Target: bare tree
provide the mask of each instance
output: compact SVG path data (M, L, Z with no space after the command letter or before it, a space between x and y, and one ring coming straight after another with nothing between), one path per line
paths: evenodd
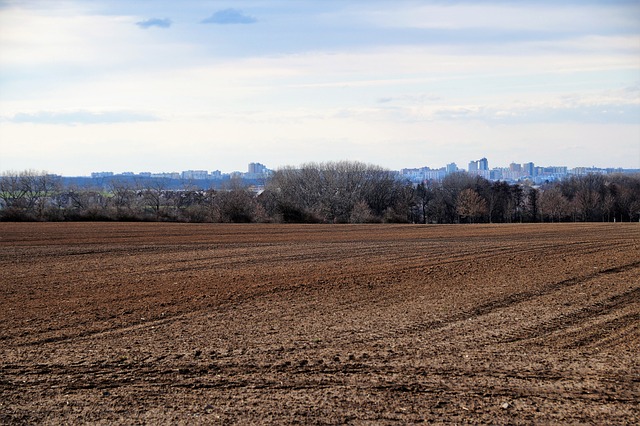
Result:
M285 221L312 220L316 218L325 222L350 222L352 211L357 203L364 201L375 216L381 217L388 208L401 201L398 191L401 187L390 171L362 163L345 161L318 164L314 163L306 164L299 168L288 167L276 171L267 186L267 190L278 206L279 214Z
M540 194L539 207L542 215L549 218L551 222L560 222L567 212L569 203L562 193L561 189L557 186L553 186L553 187L546 189Z
M174 193L171 199L178 220L189 222L219 222L219 211L214 207L214 203L217 193L214 189L205 190L201 190L194 188L187 188Z
M145 209L149 210L156 221L167 219L171 218L170 206L171 208L170 196L168 193L168 179L162 178L148 179L144 184L144 187L142 191L142 197L145 205Z
M375 217L372 212L367 202L363 200L356 202L356 203L351 211L350 219L350 223L369 223L375 221Z
M627 216L630 222L636 220L636 216L640 214L640 188L637 188L631 185L627 185L622 187L618 198L622 209Z
M221 222L239 223L249 223L254 221L256 207L256 203L252 193L246 189L232 189L234 190L220 192L216 198L216 205L219 209L220 219Z
M415 194L421 217L423 225L429 222L428 213L428 208L429 202L435 198L434 190L423 182L417 185Z
M576 179L577 186L577 190L573 197L580 216L583 221L589 221L598 220L601 216L601 204L603 200L603 194L606 193L606 189L603 176L594 174L589 174Z
M537 222L539 213L539 193L537 189L532 187L529 187L526 193L526 205L529 217L528 220L532 222Z
M488 212L486 201L473 189L468 188L461 191L458 196L456 211L461 218L467 218L473 223Z
M603 221L605 220L605 214L607 222L611 221L611 215L616 213L614 213L616 202L616 198L612 193L607 193L602 201Z
M138 220L141 218L140 211L138 207L138 192L131 183L125 180L115 180L110 182L110 191L112 196L112 200L116 213L116 218L120 220Z
M34 204L36 215L39 220L44 220L48 209L49 210L54 207L51 202L52 198L59 192L61 188L60 179L56 176L49 174L45 172L41 172L35 176L34 185L35 183L35 191L37 194L34 200Z
M0 199L2 199L5 209L3 217L18 220L42 220L46 219L47 208L53 205L52 198L60 188L59 178L42 171L27 170L20 172L7 172L0 177Z
M61 191L54 197L53 201L60 212L64 220L109 220L113 218L109 209L109 197L104 194L99 190L88 188L83 188L71 187Z
M8 211L17 212L26 208L27 201L26 200L26 192L25 188L21 183L21 179L18 172L5 172L0 178L0 198L2 201L6 216Z

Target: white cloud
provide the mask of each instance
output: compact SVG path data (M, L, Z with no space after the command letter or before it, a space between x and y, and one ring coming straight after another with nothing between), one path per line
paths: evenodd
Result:
M21 8L13 7L0 11L0 44L2 51L0 58L0 68L7 70L29 69L33 71L48 70L55 72L63 68L66 72L81 69L84 74L99 74L121 69L152 69L160 67L173 67L192 55L194 46L168 36L160 37L155 32L141 31L134 24L149 23L136 16L112 14L100 14L80 8L85 3L74 3L70 6L59 10L55 8ZM65 76L62 72L57 78L64 80Z
M137 26L142 29L148 29L153 27L164 28L168 28L172 25L172 21L167 18L150 18L145 20L137 22L136 23Z
M527 2L494 4L453 3L449 5L434 4L411 7L400 7L391 3L384 3L375 10L357 14L359 16L381 27L408 28L406 27L455 30L466 29L488 29L494 31L507 30L521 32L531 31L572 32L590 32L614 28L621 30L632 28L637 29L638 22L637 17L638 7L633 5L628 6L606 7L595 5L569 5Z
M0 57L0 63L4 66L38 66L55 63L104 63L106 59L101 48L105 43L113 44L114 39L125 40L128 30L129 19L121 17L109 17L84 15L64 16L50 15L31 10L19 9L10 9L0 12L0 44L4 52Z
M122 110L120 111L98 111L76 110L74 111L40 111L32 113L21 112L16 114L8 120L14 123L51 124L70 125L95 124L136 122L158 121L159 117L149 114L139 112Z
M201 23L206 24L230 25L237 24L252 24L257 22L257 19L251 16L245 14L241 11L236 9L223 9L215 12L209 17L201 21Z

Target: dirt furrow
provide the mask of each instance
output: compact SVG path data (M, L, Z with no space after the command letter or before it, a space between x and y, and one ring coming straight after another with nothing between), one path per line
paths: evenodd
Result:
M441 226L352 225L324 226L137 224L0 224L0 424L241 424L264 423L332 424L447 423L502 424L640 424L640 361L640 228L635 224L589 224Z

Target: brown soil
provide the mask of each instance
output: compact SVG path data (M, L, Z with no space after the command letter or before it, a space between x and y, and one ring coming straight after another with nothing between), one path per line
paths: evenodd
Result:
M478 225L443 226L337 225L221 225L95 223L0 224L0 424L158 424L264 423L341 424L483 423L500 424L640 424L640 226L636 224Z

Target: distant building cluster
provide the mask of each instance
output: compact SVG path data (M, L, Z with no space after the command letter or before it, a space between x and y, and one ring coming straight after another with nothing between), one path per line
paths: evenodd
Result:
M465 172L469 174L476 175L492 181L504 181L513 183L527 181L534 184L541 184L547 182L559 181L571 176L583 176L589 174L636 173L640 172L640 170L628 170L620 168L610 168L578 167L571 169L565 166L549 166L545 167L537 166L532 162L520 164L512 163L507 167L496 167L490 170L487 158L469 161L468 170L459 169L454 162L438 169L432 169L428 167L405 169L400 170L401 176L414 182L431 181L440 181L449 174L457 172Z
M636 173L640 171L615 168L578 167L571 169L565 166L536 166L533 162L521 163L512 163L507 167L498 167L490 168L488 158L469 161L467 170L461 169L454 163L450 163L443 167L435 169L429 167L413 168L404 168L397 172L399 177L415 183L427 181L442 181L447 175L458 172L464 172L484 178L491 181L504 181L512 183L523 182L528 182L532 184L541 184L548 182L560 181L571 176L581 176L589 174ZM95 172L90 174L92 179L121 177L128 178L162 178L172 180L193 181L200 182L204 185L206 181L221 182L236 178L247 180L259 185L261 181L271 175L273 171L263 164L256 162L250 162L246 172L239 172L223 173L218 170L213 171L201 170L188 170L180 172L160 173L142 172L138 173L126 172L116 174L112 172Z
M128 172L124 172L116 174L113 172L95 172L91 173L91 178L96 179L102 178L125 177L156 178L160 178L176 180L228 180L232 178L240 178L252 180L263 179L273 172L261 163L249 163L247 172L241 172L223 173L219 170L212 171L202 170L188 170L180 172L159 173L143 172L138 173Z

